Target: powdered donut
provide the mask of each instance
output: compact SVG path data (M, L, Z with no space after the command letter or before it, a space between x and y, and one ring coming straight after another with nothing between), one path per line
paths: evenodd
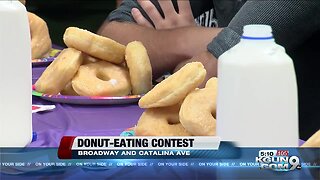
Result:
M28 12L28 16L30 28L31 40L32 59L36 59L44 57L50 50L52 45L47 25L45 21L36 15L32 13Z
M178 71L157 85L150 91L144 96L140 99L139 104L140 107L143 108L162 107L175 105L184 99L186 95L197 87L202 83L206 75L206 71L203 66L200 62L193 62L187 64Z
M133 41L128 44L125 51L125 57L128 69L129 69L130 76L132 88L132 93L135 94L144 94L148 92L152 87L152 70L148 54L146 49L141 42L135 41Z
M116 42L116 41L110 39L79 28L74 27L70 27L66 29L66 30L63 38L65 43L68 47L72 47L79 50L84 52L94 57L107 61L118 64L122 63L124 61L125 53L125 46Z
M211 82L206 84L210 86L203 89L197 89L187 95L182 104L179 114L181 124L192 134L198 136L210 136L216 134L216 118L215 120L216 109L217 84L216 78L213 78Z
M82 53L79 51L72 48L68 48L63 50L53 62L49 65L35 84L36 90L47 94L55 95L59 93L71 80L77 72L82 62Z
M147 109L141 116L135 129L135 134L138 136L190 136L190 133L186 131L186 129L180 124L179 119L179 113L180 105L177 105L169 107L157 108Z
M319 130L309 138L301 147L316 147L320 148L320 130Z
M72 81L72 87L79 95L84 96L123 96L127 95L131 92L131 88L129 75L128 71L124 68L105 61L101 61L80 66L78 72Z

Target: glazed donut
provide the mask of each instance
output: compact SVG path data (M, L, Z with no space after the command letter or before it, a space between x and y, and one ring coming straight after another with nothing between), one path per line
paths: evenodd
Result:
M36 90L43 93L54 95L58 94L61 90L63 90L68 83L74 77L82 63L83 58L82 57L82 53L79 51L75 49L71 48L67 48L62 51L58 56L46 69L40 77L35 84Z
M132 88L132 93L135 94L144 94L148 92L152 87L152 70L148 54L146 49L141 42L135 41L133 41L128 44L125 51L125 59L129 70Z
M214 77L210 78L206 83L205 88L212 88L217 89L218 78Z
M320 130L319 130L309 138L301 147L316 147L320 148Z
M71 80L70 82L68 82L64 89L59 93L63 95L74 96L79 96L74 90L72 86Z
M93 63L100 61L100 59L98 59L89 55L85 54L83 56L83 64L82 62L83 65Z
M135 128L135 134L138 136L190 136L191 134L183 127L179 121L179 114L180 104L177 105L169 107L157 108L147 109L141 116L136 127Z
M139 100L139 106L142 108L147 108L160 107L171 106L176 104L183 100L189 92L193 90L201 84L205 78L206 74L206 71L203 66L200 62L193 62L187 64L178 71L164 80L158 84L150 91Z
M206 84L209 85L202 89L197 89L187 95L182 104L179 114L180 121L184 128L185 128L192 134L198 136L212 136L216 134L216 121L215 117L216 109L217 84L216 78L212 78L210 82Z
M72 86L75 91L78 94L82 96L124 96L130 94L131 90L130 79L128 71L124 68L105 61L100 61L98 62L89 64L80 66L80 67L76 75L72 81Z
M32 13L28 12L28 16L30 28L31 39L31 43L32 59L36 59L41 58L47 55L49 52L51 48L51 41L48 28L46 22L42 19L36 15Z
M63 39L65 43L68 47L71 47L79 50L99 59L107 61L118 64L122 63L124 61L125 53L125 46L110 39L106 37L100 36L89 31L74 27L68 27L65 32Z

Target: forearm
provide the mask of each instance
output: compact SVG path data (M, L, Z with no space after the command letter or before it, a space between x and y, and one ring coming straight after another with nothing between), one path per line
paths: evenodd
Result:
M167 38L163 38L162 33L153 29L140 26L133 23L127 22L119 22L114 21L110 22L105 22L98 32L98 34L108 37L126 46L129 42L137 40L142 42L146 48L150 59L153 70L153 77L156 78L161 75L172 66L173 66L169 59L180 59L178 49L174 47L174 40ZM174 48L177 51L173 51Z
M184 61L200 54L207 51L207 46L210 42L212 38L216 36L222 29L216 28L194 27L183 27L174 29L157 31L157 39L155 42L158 47L155 47L159 53L166 53L162 55L166 57L162 57L165 64L165 71L173 71L176 66L180 63Z
M172 31L171 35L176 36L178 36L177 39L180 40L176 46L180 46L180 52L184 54L186 58L190 58L198 55L206 51L207 51L207 46L212 40L212 38L216 37L220 32L223 28L211 28L196 26L198 27L185 27L173 30Z
M117 41L125 45L131 41L138 40L142 42L146 47L148 51L153 69L154 77L161 75L164 71L172 71L176 65L183 61L192 57L206 50L208 42L214 37L219 33L221 29L215 28L193 27L187 27L170 30L156 30L149 28L142 27L132 23L120 22L114 22L105 23L100 29L98 33L104 36L108 37Z
M109 22L106 21L100 28L97 33L100 35L113 39L118 42L124 45L126 45L130 42L136 40L142 41L144 44L148 44L149 39L154 35L154 30L145 27L139 26L136 24L129 22L119 22L115 21Z

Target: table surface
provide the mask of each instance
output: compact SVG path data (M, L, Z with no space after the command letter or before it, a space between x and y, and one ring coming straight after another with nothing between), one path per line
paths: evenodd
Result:
M64 136L75 136L79 135L86 136L119 136L121 132L130 127L133 127L137 122L143 111L143 110L138 107L137 103L121 105L75 105L56 103L44 100L38 97L33 96L32 99L34 105L55 105L56 107L54 110L37 113L32 113L33 123L33 131L37 133L37 140L28 145L31 147L59 147L60 139ZM32 72L32 79L33 85L40 76L46 67L33 67Z

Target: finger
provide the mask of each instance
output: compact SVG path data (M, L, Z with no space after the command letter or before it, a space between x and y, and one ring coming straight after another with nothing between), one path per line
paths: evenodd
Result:
M138 24L142 26L147 27L153 28L152 24L143 16L139 9L135 8L134 7L131 11L131 13L134 19L137 23Z
M167 17L173 14L177 14L177 13L174 8L173 4L171 0L160 0L158 1L163 12L166 17L167 15Z
M153 22L155 24L156 24L161 21L163 20L163 19L160 13L156 8L151 2L152 1L146 0L138 0L138 2L143 9L147 14Z
M190 1L188 0L177 0L179 12L179 14L192 14L192 10L191 8Z

